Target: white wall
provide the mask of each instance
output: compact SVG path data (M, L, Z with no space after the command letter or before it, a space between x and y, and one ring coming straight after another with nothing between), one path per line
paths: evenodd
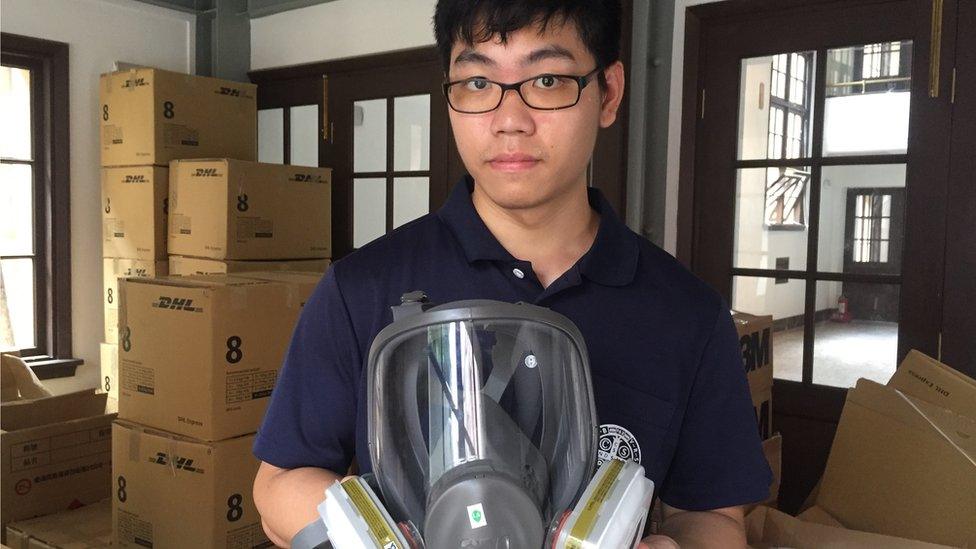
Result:
M100 344L103 335L100 186L99 162L100 158L97 115L99 74L113 70L116 60L190 73L195 70L195 16L130 0L3 0L0 6L0 28L5 32L69 43L71 254L72 316L73 356L86 360L74 379L53 382L56 391L60 385L97 386Z
M251 21L251 69L255 70L358 56L433 45L434 41L432 19L436 0L337 0L330 2L271 15Z

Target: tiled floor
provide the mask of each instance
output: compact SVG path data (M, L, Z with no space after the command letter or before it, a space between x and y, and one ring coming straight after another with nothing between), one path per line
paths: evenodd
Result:
M897 322L855 321L847 323L825 321L816 323L814 349L814 383L842 387L853 387L858 378L864 377L885 384L895 371L897 348ZM773 338L774 376L778 378L800 381L802 377L803 327L775 333Z

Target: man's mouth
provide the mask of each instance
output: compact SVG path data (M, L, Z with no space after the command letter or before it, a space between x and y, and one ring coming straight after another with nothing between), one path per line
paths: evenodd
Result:
M539 159L530 155L518 153L508 153L497 155L489 160L489 165L496 170L506 172L517 172L531 169L537 165L540 161Z

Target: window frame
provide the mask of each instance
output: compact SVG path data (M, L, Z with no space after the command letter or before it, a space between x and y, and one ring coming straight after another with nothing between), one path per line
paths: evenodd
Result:
M70 243L69 100L68 44L7 33L1 33L0 60L2 64L31 70L32 134L32 158L30 162L14 161L9 162L33 165L35 288L35 347L20 350L23 356L32 358L27 362L57 367L71 363L77 366L78 360L70 359L72 352L71 322ZM49 371L42 374L35 365L35 370L42 379L73 374L74 369Z

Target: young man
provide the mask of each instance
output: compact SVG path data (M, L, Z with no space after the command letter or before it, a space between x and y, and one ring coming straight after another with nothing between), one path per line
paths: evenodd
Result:
M364 362L374 336L393 320L390 309L406 291L424 290L435 304L477 298L536 303L568 316L580 329L588 347L601 436L622 457L641 462L667 508L662 535L643 540L647 547L744 547L744 505L765 499L771 475L762 454L735 331L726 303L670 256L627 229L597 190L587 187L586 172L599 128L613 124L624 89L624 69L619 60L620 6L615 0L536 1L488 0L440 0L435 13L435 33L444 58L451 123L459 152L470 175L457 184L444 207L375 241L333 265L304 309L254 449L262 464L254 485L254 498L270 538L282 546L313 518L326 486L343 476L355 456L362 473L371 470L366 441Z

